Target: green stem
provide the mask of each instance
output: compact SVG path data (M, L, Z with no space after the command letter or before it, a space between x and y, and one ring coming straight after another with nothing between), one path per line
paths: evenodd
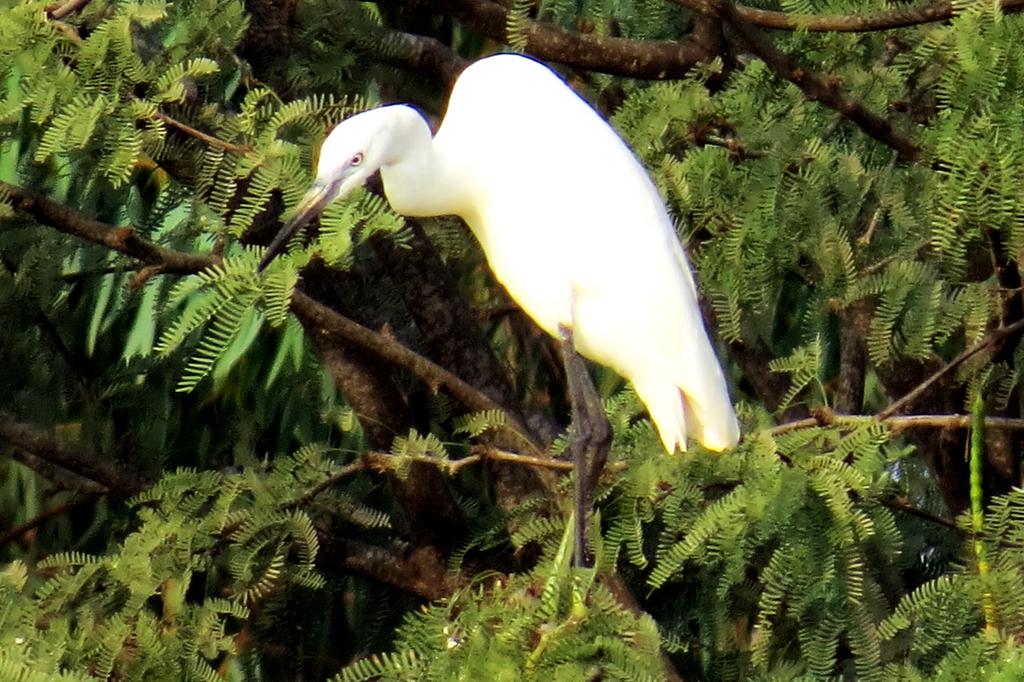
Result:
M984 401L979 392L972 405L972 423L969 466L970 476L970 494L972 529L974 537L974 546L979 574L984 580L990 572L984 544L981 537L984 528L983 505L983 471L985 414ZM995 606L991 592L984 590L982 594L982 603L986 629L990 631L996 628Z

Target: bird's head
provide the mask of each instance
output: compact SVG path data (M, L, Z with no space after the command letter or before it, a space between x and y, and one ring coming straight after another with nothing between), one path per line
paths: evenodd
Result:
M408 125L416 118L422 126L422 117L407 105L395 105L370 110L351 117L338 124L330 133L321 146L316 180L297 206L291 218L274 238L257 267L261 272L296 233L314 218L330 203L344 198L366 183L369 178L384 166L394 161L400 150L403 133Z

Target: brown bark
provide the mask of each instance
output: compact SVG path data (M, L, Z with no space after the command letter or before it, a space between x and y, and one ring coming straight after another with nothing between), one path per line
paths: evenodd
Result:
M86 492L109 492L125 496L137 493L146 485L145 480L108 461L87 454L71 443L66 442L47 430L35 425L20 421L15 416L0 410L0 439L34 460L39 460L46 466L59 468L52 474L59 480L68 480L59 470L63 470L82 480L80 484L68 486Z
M865 383L868 360L866 341L871 317L870 306L865 302L861 301L844 310L840 316L840 365L834 405L836 412L848 414L861 414L863 407Z
M323 327L317 324L315 316L304 308L295 312L309 333L314 346L338 387L357 414L371 448L387 452L396 436L408 433L410 427L408 407L404 398L390 379L391 372L379 359L368 356L365 350L348 348ZM464 521L443 474L436 467L414 462L405 478L389 477L389 485L398 500L406 520L409 533L416 544L434 546L447 551L451 550L453 541L463 536L465 529ZM332 295L331 271L323 266L304 271L304 287L314 291L319 299L336 306L344 305L342 301Z

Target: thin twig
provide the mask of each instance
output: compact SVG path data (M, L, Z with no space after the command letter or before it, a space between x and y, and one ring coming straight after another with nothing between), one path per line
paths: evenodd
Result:
M1024 328L1024 320L1019 320L1011 324L991 331L980 341L973 346L965 350L939 370L934 373L905 395L892 403L876 415L880 421L884 421L914 401L938 380L961 365L975 355L987 349L1005 337L1019 330Z
M367 461L365 458L356 461L343 467L328 477L324 479L300 497L281 506L281 509L286 511L306 506L317 496L329 488L346 479L358 473L367 469Z
M238 154L245 155L253 152L254 150L251 146L234 144L203 132L171 117L157 110L154 114L155 118L174 128L211 146L227 151Z
M383 452L367 452L360 455L359 459L341 468L311 488L300 497L283 505L281 509L288 510L306 506L318 495L342 481L362 471L373 470L389 471L394 469L397 462L413 462L430 464L437 467L450 475L454 475L465 466L481 463L486 460L503 462L526 466L531 466L563 471L570 471L574 468L571 462L538 456L521 454L489 447L478 447L476 454L453 460L444 457L425 455L394 455Z
M39 514L33 518L12 528L0 536L0 549L50 520L63 515L82 505L94 501L88 497L79 497L56 506Z
M574 470L572 462L548 457L517 453L488 446L479 446L474 449L474 454L456 459L452 459L427 455L404 455L400 457L408 461L427 463L438 467L453 475L467 466L487 461L497 461L520 465L537 467L566 472ZM390 467L397 457L386 453L368 453L364 456L371 464ZM615 470L615 465L608 469Z
M971 415L952 414L946 415L891 415L881 419L878 415L853 415L837 414L825 409L818 409L814 416L778 425L769 431L770 435L777 436L794 431L821 426L847 426L852 427L874 422L884 423L895 431L917 428L940 428L967 429L971 427ZM1002 417L985 417L985 428L1012 431L1024 431L1024 419L1018 419Z
M954 522L921 509L900 500L894 499L876 498L877 503L887 508L901 512L960 533L964 532Z
M891 425L897 430L902 430L914 428L938 428L969 429L972 425L971 415L955 415L909 415L893 416L886 419L885 423ZM1010 431L1024 431L1024 419L1018 419L1002 417L985 417L984 424L986 429Z
M800 15L737 5L737 12L748 23L765 29L816 32L869 32L889 30L948 20L954 15L953 2L945 1L914 7L909 7L865 15ZM1024 0L1001 0L1000 7L1004 14L1018 13L1024 8Z

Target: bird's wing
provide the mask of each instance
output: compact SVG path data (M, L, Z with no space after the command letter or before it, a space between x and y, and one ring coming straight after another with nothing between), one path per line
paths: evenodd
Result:
M694 279L663 202L645 170L611 127L546 67L520 56L504 55L477 62L463 73L455 87L434 145L472 173L480 212L473 226L498 277L527 312L552 334L560 321L574 323L580 351L633 381L656 421L689 411L690 421L708 432L691 434L712 447L722 448L735 443L736 425L724 378L702 322ZM681 404L678 389L687 396ZM570 312L570 296L577 308Z
M607 274L608 258L628 258L630 249L643 257L655 250L669 250L696 301L696 288L687 259L655 186L627 145L593 108L544 65L519 55L498 55L474 63L462 73L452 92L444 120L435 138L435 147L459 165L470 169L486 218L479 227L485 231L518 218L516 230L524 240L535 237L558 248L571 246L587 250L599 276ZM564 235L571 243L557 243Z

